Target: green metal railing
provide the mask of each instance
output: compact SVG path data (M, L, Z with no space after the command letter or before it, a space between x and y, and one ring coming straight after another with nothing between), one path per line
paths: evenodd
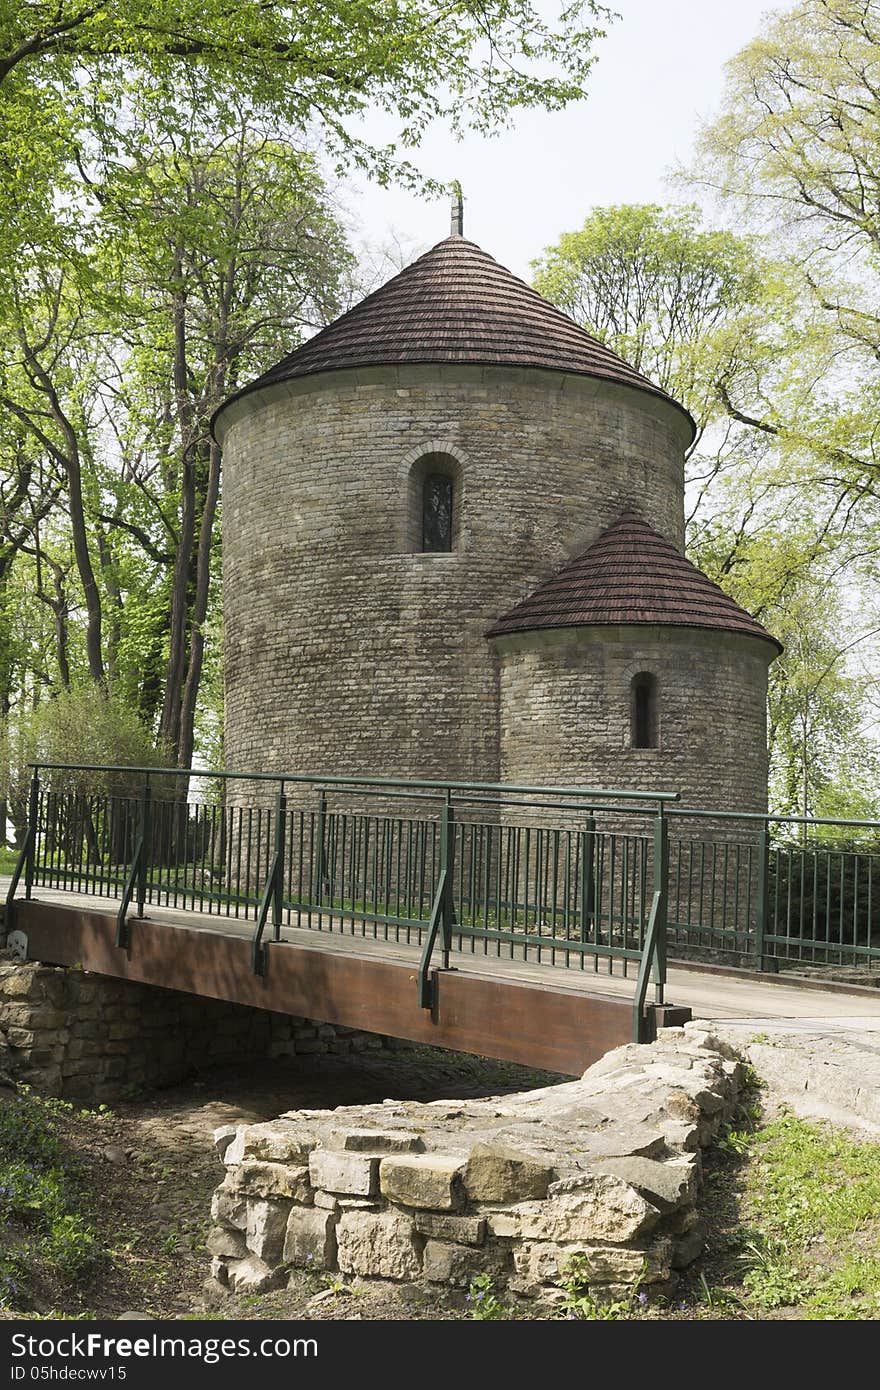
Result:
M474 955L636 978L635 1029L643 1033L649 981L663 1003L667 954L717 960L763 970L810 967L868 967L880 962L880 822L800 818L681 808L673 793L472 783L43 764L32 769L27 829L7 899L7 925L12 926L21 883L27 898L38 887L95 895L117 902L117 945L128 947L133 923L153 906L217 915L250 924L254 972L265 970L268 946L296 929L419 948L418 989L421 1006L433 1006L435 969Z
M691 810L669 807L671 834L669 882L669 949L712 955L763 970L821 966L856 968L880 964L880 822Z
M264 972L269 944L296 929L420 947L419 1002L428 1009L435 1001L434 971L457 957L477 955L636 978L635 1033L644 1035L648 982L654 980L656 1001L662 1003L666 973L665 926L668 842L666 812L676 793L381 779L42 764L33 768L27 843L7 899L7 925L14 922L16 892L23 875L26 898L39 886L118 900L116 945L128 948L133 924L151 906L214 914L252 924L252 968ZM199 800L189 792L193 785L208 793ZM640 823L625 823L630 811Z

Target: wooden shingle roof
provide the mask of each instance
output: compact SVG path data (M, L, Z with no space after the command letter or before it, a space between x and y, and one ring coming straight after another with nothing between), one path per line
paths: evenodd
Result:
M221 405L218 415L232 400L272 384L327 371L358 367L428 363L463 363L539 368L611 380L671 401L669 396L471 241L455 234L444 240ZM676 402L672 402L685 416L693 429L692 417Z
M486 634L491 637L536 630L566 627L620 625L662 625L718 630L744 634L772 642L781 652L782 646L766 629L636 514L627 511L586 550L499 619Z

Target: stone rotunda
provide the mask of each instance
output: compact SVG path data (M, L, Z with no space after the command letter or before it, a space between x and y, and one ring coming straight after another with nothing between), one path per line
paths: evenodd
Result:
M766 669L781 647L761 626L684 558L683 461L695 427L685 409L463 236L453 234L223 404L213 420L224 466L224 596L226 663L226 760L228 767L314 773L674 789L692 806L766 809Z

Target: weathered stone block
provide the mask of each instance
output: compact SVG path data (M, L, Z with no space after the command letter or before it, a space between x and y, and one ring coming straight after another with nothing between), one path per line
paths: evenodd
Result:
M215 1226L209 1234L206 1244L209 1254L227 1259L244 1258L247 1254L247 1243L244 1235L241 1231L223 1226Z
M456 1287L466 1287L475 1276L490 1269L497 1270L502 1266L503 1258L497 1250L476 1249L472 1246L457 1244L430 1238L425 1245L423 1255L423 1275L428 1282L440 1283Z
M343 1151L316 1149L309 1155L309 1174L313 1187L332 1192L362 1196L372 1196L377 1190L379 1157Z
M212 1195L211 1212L211 1219L239 1230L244 1231L247 1223L247 1201L241 1194L228 1188L224 1184L217 1188Z
M226 1266L226 1282L235 1292L250 1293L262 1293L277 1287L284 1281L284 1271L280 1268L274 1270L262 1262L258 1257L252 1255L241 1259L228 1262Z
M215 1150L222 1161L225 1157L230 1145L236 1136L238 1127L234 1125L224 1125L214 1129L213 1134L213 1142Z
M265 1201L248 1202L246 1233L246 1242L249 1250L266 1264L274 1267L281 1261L291 1204L291 1202Z
M643 1157L634 1156L604 1159L592 1165L596 1172L614 1175L635 1188L662 1212L669 1212L683 1205L691 1204L696 1196L699 1172L695 1157L690 1160L662 1163Z
M248 1158L272 1162L305 1164L317 1140L311 1131L281 1120L266 1123L239 1127L235 1138L227 1151L225 1160L228 1165L237 1164Z
M339 1267L343 1272L396 1279L417 1278L421 1268L420 1255L413 1239L414 1227L412 1220L397 1211L390 1210L379 1213L353 1211L345 1213L340 1219L337 1228L338 1257Z
M451 1210L463 1204L463 1196L459 1179L463 1168L463 1157L456 1155L432 1153L397 1155L381 1159L379 1174L380 1192L390 1200L412 1207L440 1210Z
M463 1173L463 1182L468 1197L473 1201L512 1202L528 1198L544 1198L555 1174L552 1166L505 1146L480 1143L472 1148Z
M414 1218L415 1228L419 1233L439 1239L472 1246L479 1246L484 1243L487 1227L486 1218L457 1215L443 1215L430 1211L417 1211Z
M324 1140L324 1144L326 1148L375 1153L415 1153L424 1151L424 1143L419 1135L403 1130L340 1129L329 1131Z
M578 1270L588 1284L633 1283L643 1272L647 1258L643 1251L626 1247L596 1246L585 1244L562 1244L538 1242L525 1242L513 1250L513 1260L517 1278L513 1286L521 1292L545 1284L558 1284L566 1275L573 1260L577 1261Z
M305 1208L294 1206L289 1215L283 1249L284 1262L295 1266L334 1269L336 1260L335 1213L322 1208Z
M660 1217L657 1207L647 1201L632 1187L618 1178L608 1175L585 1176L565 1184L558 1184L551 1201L522 1203L514 1209L520 1220L522 1237L538 1240L564 1242L581 1241L607 1241L621 1244L642 1236L654 1229Z
M310 1201L311 1189L308 1180L308 1169L304 1167L290 1167L282 1163L261 1162L256 1160L246 1160L237 1166L229 1168L225 1182L236 1191L257 1197L287 1198L299 1201Z

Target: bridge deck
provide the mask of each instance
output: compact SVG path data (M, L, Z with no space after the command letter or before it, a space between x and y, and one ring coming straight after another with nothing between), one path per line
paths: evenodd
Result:
M131 919L131 941L127 951L114 946L117 904L112 900L39 887L31 903L17 903L15 925L27 934L29 957L63 965L77 964L99 973L389 1035L576 1074L611 1047L630 1040L635 968L627 978L600 970L567 968L543 950L541 962L469 951L452 953L451 970L438 973L436 1006L430 1011L418 1007L416 980L421 947L354 934L285 925L280 943L269 942L266 975L256 976L249 965L253 921L151 906L145 919ZM792 981L716 973L671 965L668 974L667 999L706 1019L861 1019L880 1029L880 993L795 987Z

